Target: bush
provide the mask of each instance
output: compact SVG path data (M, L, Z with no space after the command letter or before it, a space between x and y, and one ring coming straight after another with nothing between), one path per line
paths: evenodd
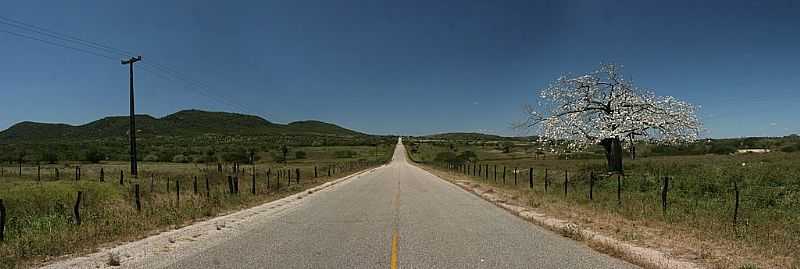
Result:
M175 155L172 159L172 162L179 163L185 163L189 162L189 158L186 156L182 154L177 154L179 155Z
M151 153L151 154L146 155L143 160L149 162L155 162L159 161L159 156L155 154Z
M222 155L221 159L226 162L232 163L233 162L244 163L248 163L249 161L249 156L243 151L239 151L235 152L229 152Z
M456 157L457 159L465 161L472 161L477 160L477 155L472 151L464 151Z
M712 144L711 149L710 147L709 153L716 154L724 155L733 153L737 151L736 147L731 145L717 144Z
M103 160L105 160L106 156L100 150L92 148L84 154L84 160L89 162L92 163L98 163Z
M306 157L306 152L302 151L296 151L295 154L295 158L298 159L305 159Z
M351 150L346 150L342 151L336 151L335 153L335 157L338 158L352 158L358 155L357 154L357 153Z
M437 153L434 159L435 162L451 162L455 160L457 155L456 154L452 152L447 151L445 152L441 152Z
M780 147L780 151L788 153L799 151L800 151L800 145L788 145L790 146L785 146L781 148Z
M43 161L49 164L54 164L58 162L58 155L52 152L48 151L48 152L43 153L41 157L41 161Z

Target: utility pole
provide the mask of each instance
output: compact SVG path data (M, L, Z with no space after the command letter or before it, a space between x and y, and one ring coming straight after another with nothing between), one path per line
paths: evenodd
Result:
M123 65L129 65L130 91L130 120L129 118L130 126L129 132L130 146L131 175L134 179L138 177L137 161L136 140L135 116L134 103L134 63L142 60L142 56L136 56L138 57L133 57L128 60L122 60L121 63Z

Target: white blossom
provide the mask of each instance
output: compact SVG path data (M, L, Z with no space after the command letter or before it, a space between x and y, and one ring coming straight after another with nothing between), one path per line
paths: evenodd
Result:
M523 126L537 130L542 140L563 140L572 148L581 148L591 144L598 144L602 139L611 138L654 141L666 143L690 142L696 140L702 127L696 115L696 109L693 105L670 96L656 96L652 91L635 87L632 82L623 78L619 73L620 67L612 64L600 66L600 69L588 74L574 77L562 76L539 92L540 105L527 107L528 118Z

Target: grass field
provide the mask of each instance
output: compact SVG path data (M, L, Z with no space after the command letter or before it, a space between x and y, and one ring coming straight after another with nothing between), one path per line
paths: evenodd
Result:
M239 194L229 193L228 176L235 174L228 164L218 173L216 164L168 163L145 162L140 164L138 180L129 178L127 163L115 162L95 164L63 163L41 166L41 175L38 167L25 166L20 177L18 167L4 166L0 178L0 197L7 210L4 241L0 243L0 268L16 268L33 266L49 258L66 254L86 253L104 244L138 239L157 232L186 225L195 220L207 218L281 198L353 172L384 163L392 157L393 145L362 146L301 147L294 150L307 152L306 158L290 160L286 163L276 163L267 158L253 165L240 165ZM81 225L76 225L73 210L79 190L83 195L80 207ZM134 200L134 187L137 183L140 189L141 212L137 211ZM256 175L256 194L251 194L254 168ZM75 181L75 169L80 165L81 180ZM300 170L300 184L297 183L296 168ZM120 171L123 171L124 181L120 186ZM178 199L177 184L180 184L180 201ZM197 194L193 189L197 176ZM60 171L58 180L55 176L56 168ZM267 172L271 181L267 187ZM102 169L104 182L100 182ZM206 190L206 177L210 186ZM331 167L331 177L327 174Z
M466 151L473 151L477 157L470 161L456 163L465 165L456 167L451 173L471 175L463 178L498 188L516 191L530 205L558 215L570 215L577 218L588 218L593 215L599 218L617 218L648 227L657 227L674 238L688 239L706 252L695 254L710 264L723 268L736 268L749 265L762 268L800 268L800 196L800 154L779 152L764 154L677 156L640 158L636 160L625 160L626 174L621 179L621 202L617 197L617 177L604 174L605 159L575 160L555 160L553 155L543 160L520 149L505 153L492 147L461 144L453 148L441 144L421 143L416 146L416 153L410 153L413 160L441 170L448 170L448 164L435 161L442 152L461 154ZM666 213L662 208L663 177L669 177ZM736 226L734 220L736 188L740 199ZM637 235L620 231L623 239L638 240ZM534 168L534 187L530 188L529 168ZM597 175L594 183L589 182L591 173ZM569 176L564 193L565 172ZM495 165L498 172L496 181L493 173ZM545 192L545 172L549 183ZM480 169L481 176L471 176L479 173L473 169ZM501 179L505 167L506 179ZM592 191L592 200L589 196L590 184ZM585 212L577 217L574 212ZM488 179L486 173L487 164L489 168Z

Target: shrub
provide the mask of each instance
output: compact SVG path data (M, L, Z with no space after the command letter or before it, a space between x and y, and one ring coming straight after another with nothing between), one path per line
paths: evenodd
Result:
M455 153L447 151L443 152L441 152L437 153L434 159L435 162L451 162L455 160L457 155Z
M338 158L352 158L358 155L357 154L357 153L351 150L345 150L341 151L336 151L335 153L335 157Z
M146 155L143 160L149 162L155 162L159 161L159 156L155 154L151 153L151 154Z
M41 157L41 161L47 162L49 164L54 164L58 162L58 155L52 152L48 151L48 152L43 153Z
M105 154L104 154L99 150L95 148L92 148L84 154L84 160L89 162L92 163L98 163L106 158Z
M464 151L456 157L457 159L465 161L472 161L477 160L477 155L472 151Z
M186 156L182 154L177 154L179 155L175 155L172 159L172 162L179 163L185 163L189 162L189 158Z
M800 151L800 145L788 145L790 146L785 146L781 148L780 147L780 151L788 153L799 151Z
M735 146L722 144L715 144L717 143L713 144L709 150L709 153L722 155L729 154L733 153L737 151L737 149Z

